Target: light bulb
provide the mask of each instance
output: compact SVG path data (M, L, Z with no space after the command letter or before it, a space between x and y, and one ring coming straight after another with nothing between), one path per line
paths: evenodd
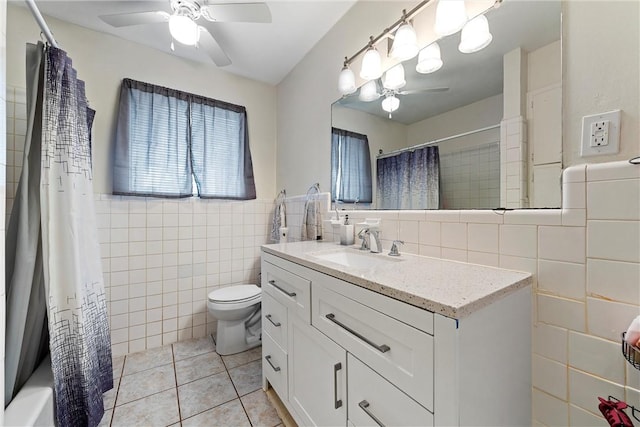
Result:
M405 61L414 57L418 54L418 48L416 32L410 24L405 22L398 29L395 34L394 39L390 53L391 56L401 61Z
M385 97L385 98L382 102L382 109L387 112L391 113L397 110L399 107L400 102L398 98L394 95L389 95Z
M338 89L342 95L348 95L354 93L357 89L355 81L355 76L352 70L345 64L339 76Z
M438 70L442 67L443 63L441 56L440 48L437 42L435 42L421 50L418 57L418 62L416 66L416 71L419 73L426 74L434 72Z
M480 15L469 21L463 28L461 34L461 41L458 48L461 53L474 53L484 48L490 44L492 40L492 36L490 32L487 18L483 15Z
M440 36L444 36L452 34L462 29L467 21L467 15L464 0L439 0L436 10L435 27L435 32Z
M191 46L195 45L198 41L199 37L199 31L198 26L189 16L182 15L177 12L169 17L169 27L172 37L177 41L183 44Z
M387 70L383 77L383 87L387 89L394 90L400 89L406 85L405 74L403 66L401 62L388 70Z
M377 91L376 80L372 80L365 83L360 89L359 100L366 102L370 102L379 99L380 95Z
M366 52L362 61L362 65L360 73L360 78L367 80L373 80L379 78L382 74L381 62L381 58L379 53L373 45Z

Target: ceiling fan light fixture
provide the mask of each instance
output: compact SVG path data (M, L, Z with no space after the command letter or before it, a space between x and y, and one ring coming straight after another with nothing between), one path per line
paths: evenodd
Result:
M390 51L390 55L398 60L403 61L413 58L418 54L419 48L418 48L416 32L411 24L404 22L398 29L395 34L393 43Z
M357 89L355 81L355 76L353 72L345 61L344 66L339 76L338 86L339 92L343 95L349 95L355 92Z
M416 67L416 71L422 74L426 74L434 72L438 70L442 67L443 63L441 57L441 53L440 48L437 42L434 42L420 51Z
M457 31L461 30L468 20L464 0L439 0L436 10L435 25L435 32L441 37L456 33Z
M199 29L197 24L190 17L183 14L182 15L179 10L169 17L169 27L172 37L177 41L182 44L190 46L196 45L199 39Z
M396 90L401 88L406 85L404 66L400 63L387 70L383 77L383 87L390 90Z
M400 100L393 94L389 95L388 94L382 102L382 109L387 112L391 113L395 111L399 108L400 102Z
M492 40L492 35L490 32L487 18L483 15L480 15L466 23L461 32L461 41L458 48L461 53L473 53L481 50L490 44Z
M365 102L369 102L377 100L380 96L377 89L377 85L375 79L367 82L360 88L360 92L358 97L361 101Z
M364 55L360 72L360 77L365 80L373 80L381 77L382 73L381 58L380 54L375 47L376 46L371 45Z

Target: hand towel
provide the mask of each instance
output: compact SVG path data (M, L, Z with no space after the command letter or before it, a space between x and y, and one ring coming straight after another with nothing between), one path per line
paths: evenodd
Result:
M307 197L303 213L301 232L301 240L322 240L322 220L320 210L320 203L318 199L319 189L319 185L317 184L311 187L307 193Z
M285 205L286 193L283 189L275 200L275 206L273 219L270 236L270 239L275 242L279 242L281 233L280 232L280 227L286 227L286 209Z

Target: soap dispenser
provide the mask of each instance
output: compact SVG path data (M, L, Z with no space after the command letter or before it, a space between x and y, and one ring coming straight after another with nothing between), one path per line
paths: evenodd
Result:
M354 228L353 224L350 224L348 215L345 215L345 219L344 224L340 225L340 245L353 245L354 241Z

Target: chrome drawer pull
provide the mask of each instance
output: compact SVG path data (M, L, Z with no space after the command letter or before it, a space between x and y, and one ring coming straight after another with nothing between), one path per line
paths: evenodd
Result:
M342 405L342 400L337 397L338 392L337 387L337 375L338 371L342 369L342 367L341 363L338 363L334 365L334 408L337 409L341 407Z
M272 315L271 314L264 316L276 327L280 327L281 325L281 323L280 322L276 322L272 319Z
M281 368L277 366L274 365L271 361L272 356L268 355L264 357L266 358L265 359L269 364L275 372L277 372L281 370Z
M268 283L275 287L277 289L290 297L295 297L296 295L296 293L294 292L290 292L284 289L276 284L275 280L269 280Z
M370 405L366 400L364 400L359 403L359 407L379 426L381 427L385 427L385 425L368 409Z
M324 316L331 321L336 324L363 341L373 347L379 351L383 353L390 351L390 347L386 344L378 345L372 341L352 329L336 319L334 313L330 313Z

